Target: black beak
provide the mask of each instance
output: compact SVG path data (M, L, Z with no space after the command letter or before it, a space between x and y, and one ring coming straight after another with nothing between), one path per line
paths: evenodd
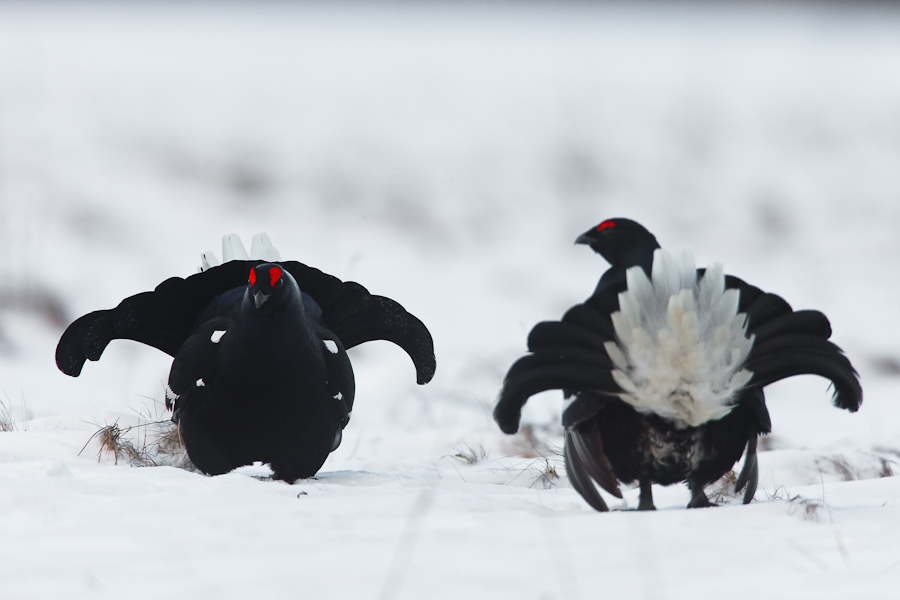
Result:
M269 295L260 290L256 292L256 293L252 295L256 309L260 308L269 298Z
M590 245L594 241L591 235L592 231L590 231L580 235L575 241L575 244L581 244Z

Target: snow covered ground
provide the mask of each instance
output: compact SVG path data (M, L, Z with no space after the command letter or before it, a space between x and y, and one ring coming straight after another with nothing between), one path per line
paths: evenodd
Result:
M0 13L0 399L14 431L0 432L0 598L697 598L895 598L900 570L900 477L900 394L900 11L883 8L616 5L447 6L274 4L3 4ZM824 310L862 378L866 401L857 415L833 409L825 381L811 376L772 386L768 394L774 429L760 454L761 482L754 504L685 511L689 493L681 486L654 489L657 513L594 513L569 486L560 458L559 395L540 395L525 410L533 437L501 435L489 416L505 370L523 352L527 330L588 296L606 263L572 241L591 225L617 215L646 223L665 246L693 246L701 265L712 261L799 306ZM131 342L116 342L76 380L57 372L52 354L65 322L197 268L201 250L217 250L222 233L267 231L282 254L396 299L428 325L435 338L439 370L432 384L418 388L409 359L390 343L371 343L351 352L359 392L343 443L316 478L290 485L268 480L259 465L213 479L173 467L133 467L103 451L95 434L102 425L132 426L159 417L169 357ZM153 439L150 426L128 432L137 446ZM636 507L637 489L613 508Z

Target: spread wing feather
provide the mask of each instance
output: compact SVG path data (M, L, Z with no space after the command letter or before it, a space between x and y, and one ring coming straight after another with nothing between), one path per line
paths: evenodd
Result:
M161 283L154 291L141 293L125 299L116 308L92 312L73 322L64 333L57 347L56 358L60 371L78 377L86 360L98 360L112 339L129 339L143 343L174 356L197 325L198 318L218 296L244 285L251 267L263 261L234 260L185 278L173 277ZM354 282L346 282L296 261L285 261L280 263L296 280L301 290L315 300L322 310L323 325L338 336L347 349L364 342L381 339L393 342L405 350L415 364L418 383L426 383L432 378L436 368L432 338L424 324L393 300L371 294L362 286Z

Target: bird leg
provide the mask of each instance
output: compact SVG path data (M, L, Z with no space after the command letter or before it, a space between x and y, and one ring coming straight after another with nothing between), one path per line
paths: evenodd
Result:
M640 481L640 497L638 510L642 511L657 510L653 502L652 493L652 484L651 480L642 478Z
M702 484L689 481L688 485L691 492L691 499L686 508L702 508L715 506L710 500L709 500L704 491Z

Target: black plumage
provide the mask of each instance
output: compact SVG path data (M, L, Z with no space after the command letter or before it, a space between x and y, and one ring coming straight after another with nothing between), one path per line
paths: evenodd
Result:
M753 374L722 402L723 415L705 416L703 421L695 424L671 417L668 411L695 400L674 389L664 402L672 403L659 412L633 400L645 390L632 394L621 387L622 369L611 352L628 346L620 339L614 321L623 293L629 290L627 271L637 266L651 278L655 253L659 247L655 237L641 225L628 219L610 219L587 231L575 241L589 246L611 263L590 299L568 311L560 321L538 323L527 338L530 353L513 364L506 377L493 417L505 433L517 432L522 407L531 395L551 389L563 390L568 402L563 412L566 468L574 488L598 511L608 510L594 483L621 499L618 482L640 484L640 509L653 509L651 485L686 482L691 492L690 508L711 505L702 488L724 476L746 452L745 462L736 482L736 491L744 490L744 503L751 501L759 478L756 453L758 436L772 430L763 390L764 386L794 375L817 374L833 381L835 406L856 412L863 398L856 371L840 349L828 340L832 331L827 317L816 310L794 311L782 297L767 293L733 276L724 275L724 296L732 289L739 291L735 319L745 327L744 336L753 343L734 372L743 369ZM676 390L695 389L696 382L681 382ZM698 283L707 270L696 269Z
M65 374L78 377L86 360L97 360L112 339L131 339L156 348L174 357L166 397L192 462L204 472L213 476L259 460L271 465L275 478L290 481L315 475L330 452L337 448L353 407L355 392L353 371L346 350L371 340L388 340L400 346L413 359L419 385L430 381L436 369L432 339L425 325L392 299L371 294L356 282L346 282L295 261L265 263L259 260L233 260L183 279L173 276L153 290L124 299L115 309L92 312L71 324L60 339L56 354L57 365Z

